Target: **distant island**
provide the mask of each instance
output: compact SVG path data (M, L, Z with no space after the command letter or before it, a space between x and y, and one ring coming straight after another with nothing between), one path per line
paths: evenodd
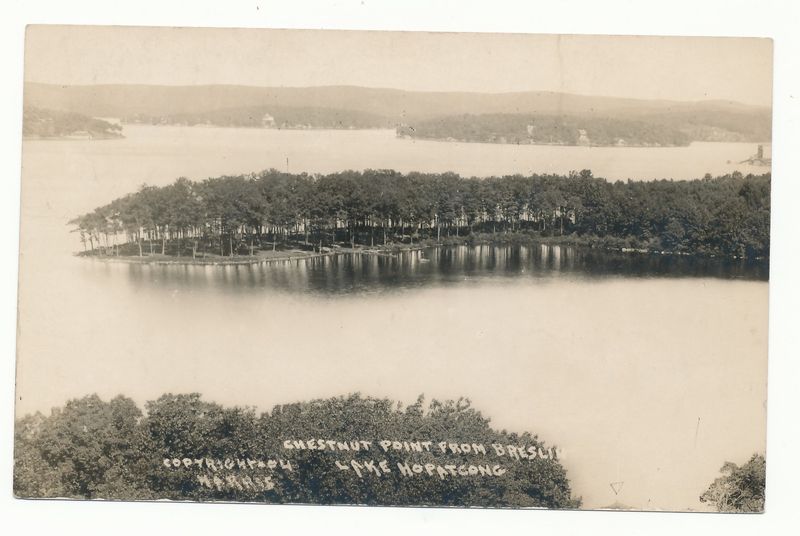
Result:
M297 87L109 85L71 86L25 83L26 104L36 107L80 114L91 117L116 117L127 123L170 125L303 129L396 129L399 136L411 138L498 143L622 146L684 146L694 141L765 142L771 141L771 109L726 101L704 101L690 102L599 97L550 92L483 93L427 92L349 86Z
M399 137L408 138L468 142L537 145L666 147L667 146L687 146L694 140L689 134L675 127L645 120L628 120L609 117L564 116L521 114L486 114L480 115L466 114L459 116L450 116L398 127L396 131Z
M68 112L32 107L25 107L23 111L23 138L54 139L115 139L123 137L121 125L100 119L73 112Z

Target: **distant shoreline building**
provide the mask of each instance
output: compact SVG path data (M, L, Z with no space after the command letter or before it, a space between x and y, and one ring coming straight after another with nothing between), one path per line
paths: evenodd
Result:
M274 118L271 114L267 113L265 113L262 117L262 118L261 122L263 127L268 128L273 128L276 126L276 122Z
M765 155L763 144L759 144L757 148L756 154L751 156L747 159L739 162L743 164L748 164L758 166L771 166L771 150L768 155Z

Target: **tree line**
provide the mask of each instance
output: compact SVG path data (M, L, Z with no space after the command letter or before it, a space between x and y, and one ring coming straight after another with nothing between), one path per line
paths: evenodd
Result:
M165 187L147 186L72 220L88 254L123 255L253 255L259 250L290 246L321 250L335 246L371 246L480 240L501 240L504 235L522 236L534 240L541 237L601 238L620 247L680 253L746 257L769 257L770 198L771 174L743 176L739 173L688 181L671 180L612 182L593 176L589 169L568 174L466 178L454 173L401 173L391 170L347 171L323 175L289 174L272 169L256 174L217 177L195 182L182 177Z
M257 414L253 408L227 407L203 400L199 394L167 395L146 403L143 411L129 398L119 396L107 402L94 395L70 401L47 416L37 413L17 420L15 430L14 493L21 497L57 497L117 499L225 500L280 503L410 505L578 508L581 501L573 496L565 470L556 457L516 460L481 454L468 455L446 451L359 450L334 454L326 450L285 449L284 441L324 438L345 442L349 440L426 440L471 444L527 445L548 449L535 435L493 430L485 417L466 400L425 402L423 397L406 407L391 400L353 395L276 406L270 411ZM363 465L369 460L384 460L392 468L399 463L452 465L502 463L507 472L498 477L470 474L441 478L437 474L410 476L396 470L382 476L359 477L354 471L342 471L334 462L350 458ZM271 473L271 489L248 486L209 487L203 479L226 474ZM291 464L291 469L229 466L219 460L257 460L280 458ZM176 458L178 464L164 464Z

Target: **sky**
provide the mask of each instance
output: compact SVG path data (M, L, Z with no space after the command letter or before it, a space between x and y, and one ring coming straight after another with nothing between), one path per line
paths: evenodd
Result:
M551 35L517 34L182 28L100 26L31 26L26 31L25 81L72 85L99 84L152 84L175 85L221 84L292 87L350 85L424 91L507 92L524 91L553 91L590 95L691 101L698 100L729 100L770 107L772 96L772 40L757 38Z

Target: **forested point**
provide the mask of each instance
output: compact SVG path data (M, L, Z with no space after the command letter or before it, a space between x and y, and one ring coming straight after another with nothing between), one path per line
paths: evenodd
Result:
M80 235L85 255L216 257L253 256L260 252L293 247L321 253L346 245L352 248L409 245L459 244L542 239L612 249L750 258L768 258L770 243L770 174L744 176L740 173L687 181L670 180L613 182L594 177L589 169L568 174L466 178L453 173L401 173L390 170L347 171L324 175L288 174L273 169L255 174L217 177L195 182L182 178L165 187L146 186L70 221Z
M76 113L30 107L25 107L23 111L23 137L58 138L70 137L99 139L122 138L122 126L110 122Z
M279 503L579 508L581 500L573 497L566 471L556 457L514 460L476 453L469 455L436 449L411 453L393 448L386 451L378 448L342 451L299 449L295 440L339 442L353 446L352 440L428 440L467 444L528 445L533 448L550 450L535 435L492 430L487 419L466 400L425 403L423 397L406 407L391 400L354 395L275 406L272 411L257 414L253 408L227 407L203 400L199 394L167 395L146 403L143 411L130 399L119 395L107 403L95 395L69 401L46 417L39 413L17 420L15 430L14 494L23 498L59 497L132 500L216 500ZM500 460L507 472L499 476L461 472L456 475L401 474L397 464L446 466L485 465L488 460ZM379 477L373 473L362 478L352 470L342 470L334 464L336 459L365 462L380 459L396 469ZM223 490L211 483L216 476ZM286 440L295 447L286 450Z

